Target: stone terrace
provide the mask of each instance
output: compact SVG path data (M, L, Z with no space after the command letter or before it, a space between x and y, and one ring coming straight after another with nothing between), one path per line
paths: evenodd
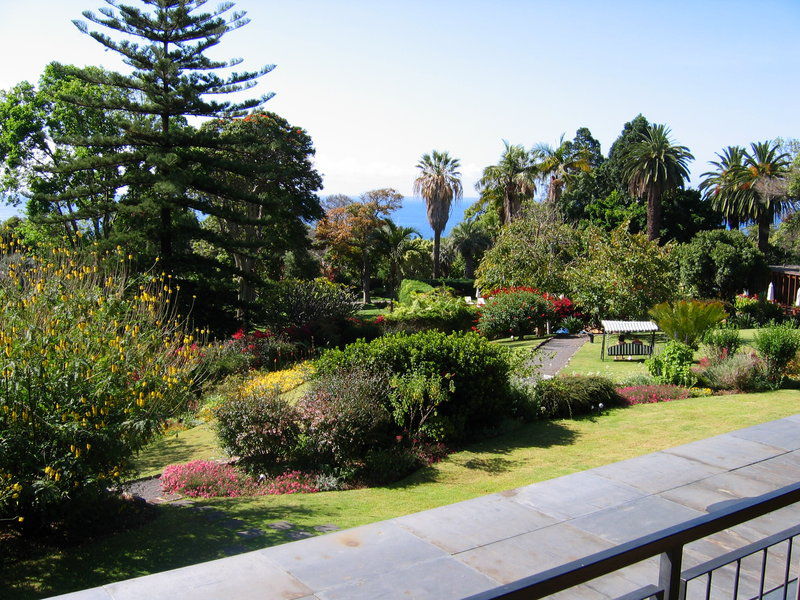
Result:
M190 599L195 600L265 600L458 599L525 577L718 509L738 499L760 495L800 480L800 414L678 447L532 485L365 526L61 596L76 600ZM685 548L684 569L800 523L800 506L795 505L691 544ZM616 597L657 580L657 557L559 594L560 598L598 600ZM760 559L743 562L742 598L755 596ZM721 591L730 586L732 572L722 571L714 577ZM782 577L782 563L768 566L768 577Z

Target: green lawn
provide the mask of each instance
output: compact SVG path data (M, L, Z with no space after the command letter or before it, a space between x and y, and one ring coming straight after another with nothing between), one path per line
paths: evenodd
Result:
M147 477L160 474L165 466L171 464L188 462L194 460L205 460L226 457L225 453L218 447L212 427L208 423L187 430L167 435L152 443L141 452L134 463L140 477Z
M605 376L615 381L620 381L631 375L647 373L644 357L633 360L614 360L608 357L601 361L601 336L596 335L593 343L585 343L573 357L567 366L561 373L566 374L597 374ZM751 344L758 329L743 329L740 334L746 346ZM660 349L666 341L661 335L656 342L656 352ZM702 345L695 355L696 359L706 355ZM612 338L611 343L615 343L617 338ZM647 339L642 335L643 340Z
M771 393L710 397L616 409L598 417L535 423L520 427L508 434L473 445L393 485L377 488L310 494L207 501L203 502L268 532L265 537L242 541L233 533L185 508L164 506L154 521L140 528L60 553L28 559L0 574L0 598L32 598L56 594L222 557L226 547L237 545L250 549L287 542L286 534L266 527L271 522L285 519L306 529L325 524L351 527L548 479L793 414L799 411L797 390L783 390ZM179 437L201 438L206 432L182 432Z
M545 336L539 337L531 336L527 336L523 339L517 338L513 340L506 338L495 340L493 342L515 350L526 349L534 349L552 336Z

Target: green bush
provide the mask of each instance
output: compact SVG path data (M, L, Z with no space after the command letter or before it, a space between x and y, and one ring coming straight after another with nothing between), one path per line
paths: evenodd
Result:
M121 252L103 256L78 254L68 249L53 249L40 256L27 256L16 264L6 263L0 278L0 494L0 521L14 521L32 529L62 520L79 498L100 497L130 472L132 456L161 431L167 419L183 410L193 398L201 349L172 312L176 290L167 276L139 285L125 277L126 258Z
M696 349L705 332L722 321L728 316L721 302L713 301L687 300L680 300L675 302L667 302L655 305L649 312L650 316L654 319L660 329L669 337Z
M228 400L219 406L216 411L217 422L216 431L222 447L229 455L239 457L242 467L252 472L276 472L297 459L301 430L301 412L281 395L278 387L271 389L263 389Z
M691 347L676 340L670 340L664 347L661 352L647 359L646 364L648 370L658 383L680 385L689 387L694 384L696 378L691 369L694 353Z
M454 297L450 292L443 288L438 288L430 291L414 294L408 303L398 305L394 311L384 315L385 326L392 331L400 331L413 332L433 329L447 333L458 331L467 331L472 327L477 315L477 308L468 304L461 298Z
M757 249L756 245L740 231L713 230L700 232L688 243L679 245L674 252L677 277L680 285L687 294L694 297L718 298L730 301L743 289L761 289L765 282L769 270L764 254Z
M754 392L765 391L771 387L767 377L766 367L763 361L753 353L741 353L734 354L713 362L698 374L703 385L716 390L733 390L743 392Z
M452 289L456 295L462 296L473 296L475 292L475 282L473 279L459 278L441 278L437 279L425 279L421 281L436 288L440 287L444 287Z
M576 334L580 332L585 328L585 324L582 318L575 316L570 316L563 319L560 323L560 327L566 329L569 334Z
M775 322L781 322L784 318L783 311L779 304L767 301L763 298L739 295L734 299L734 306L736 313L736 322L741 327L750 328L763 327Z
M298 407L303 423L303 452L306 463L328 471L344 468L354 461L363 457L368 450L387 446L392 441L391 416L384 404L384 399L389 382L387 378L379 373L372 373L359 369L328 374L315 380L311 390L299 402Z
M477 328L480 333L490 339L512 336L522 336L534 333L536 329L543 329L548 320L555 320L552 304L539 293L529 288L506 288L497 291L487 300L485 305L481 308Z
M533 400L537 412L542 418L572 417L590 413L615 406L623 405L622 399L616 391L614 383L609 379L598 376L576 376L561 376L539 381L535 388Z
M734 328L725 327L723 328L714 328L707 331L703 339L711 355L715 358L734 355L741 347L743 343L739 330Z
M357 369L386 374L390 377L401 377L410 373L430 377L442 376L447 378L447 399L437 407L437 422L442 429L448 431L447 439L463 439L510 415L513 403L509 382L511 368L509 351L473 333L447 335L435 330L408 335L404 334L387 335L370 342L360 341L339 350L328 350L316 362L317 374L322 377ZM389 398L391 390L387 390L385 400L388 409L395 413L397 402Z
M259 297L261 311L259 324L276 333L284 334L293 338L312 339L316 345L337 344L345 321L357 313L356 295L343 285L331 282L323 277L309 281L299 280L286 280L275 282Z
M800 350L800 331L787 325L777 325L758 331L754 339L753 345L764 360L768 379L774 387L779 387L787 370L789 363L794 360Z
M398 293L398 300L400 304L410 304L416 295L417 294L430 292L434 289L432 286L424 282L411 279L404 279L400 285Z

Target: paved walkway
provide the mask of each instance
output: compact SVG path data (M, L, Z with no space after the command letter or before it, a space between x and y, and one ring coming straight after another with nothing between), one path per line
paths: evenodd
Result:
M800 481L800 415L782 419L659 452L508 491L385 521L67 595L71 600L188 599L197 600L260 599L265 600L458 599L522 578L718 509L738 499L758 495ZM685 569L799 523L800 506L792 506L689 545L685 551ZM651 559L558 595L559 599L604 600L633 590L657 580L657 559ZM743 563L742 599L757 596L756 577L761 562L756 557L752 563ZM767 575L774 580L783 576L782 563L768 563ZM722 590L731 584L731 573L723 572L713 580ZM704 591L689 587L689 597Z
M551 377L555 375L566 366L572 357L588 340L587 336L583 335L570 335L553 337L542 344L539 348L537 361L541 364L541 375Z

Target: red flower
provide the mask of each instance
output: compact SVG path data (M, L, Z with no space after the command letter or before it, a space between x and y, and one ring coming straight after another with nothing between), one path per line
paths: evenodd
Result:
M235 332L232 336L233 339L237 340L241 339L245 337L245 333L241 327L239 330Z

